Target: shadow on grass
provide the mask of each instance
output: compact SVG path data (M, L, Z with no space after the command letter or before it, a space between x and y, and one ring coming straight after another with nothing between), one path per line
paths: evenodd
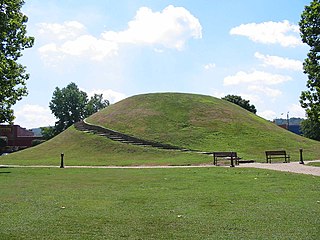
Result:
M0 174L7 174L12 173L8 171L4 171L6 172L0 172ZM9 167L6 166L0 166L0 169L7 168Z

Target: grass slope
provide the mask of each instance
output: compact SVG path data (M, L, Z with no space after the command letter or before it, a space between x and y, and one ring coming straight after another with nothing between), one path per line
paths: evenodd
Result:
M305 159L320 159L320 142L313 141L302 137L287 131L251 113L236 105L226 101L209 96L198 95L194 94L170 93L160 93L156 94L147 94L134 96L119 102L89 117L87 121L91 123L96 124L145 139L152 140L198 150L205 151L237 151L239 155L246 159L254 159L262 162L265 158L264 154L265 150L284 149L288 151L294 160L299 160L299 149L303 147Z
M318 239L320 219L319 196L320 178L311 176L262 170L234 168L169 169L47 169L0 168L0 206L1 210L0 239L158 239L307 239Z
M5 156L0 157L0 165L9 164L32 165L60 165L60 154L64 152L66 165L114 165L118 166L131 165L170 165L174 164L181 165L192 164L208 163L212 162L212 157L191 153L185 153L177 151L169 151L146 147L140 147L116 142L103 137L78 131L73 127L71 127L54 138L37 146Z
M304 160L320 159L320 143L299 136L285 130L255 115L232 103L209 96L175 93L159 93L134 96L119 102L89 117L87 121L91 123L101 125L131 135L145 139L203 151L237 151L243 159L252 159L263 162L265 158L264 154L265 150L284 149L289 152L293 160L299 160L299 149L304 148ZM61 151L65 154L66 165L174 165L208 163L212 162L212 157L198 154L154 149L141 147L118 143L96 135L80 132L71 127L68 130L47 142L32 148L0 158L0 164L18 164L29 165L33 164L54 165L59 165Z

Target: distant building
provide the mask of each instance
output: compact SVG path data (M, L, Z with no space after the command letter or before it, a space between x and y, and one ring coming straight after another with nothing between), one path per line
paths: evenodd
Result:
M302 135L301 128L300 130L301 122L305 119L299 118L292 118L288 119L274 119L273 122L277 125L281 127L299 135Z
M2 136L7 137L8 141L8 146L13 147L22 148L31 147L32 145L32 141L37 139L41 139L41 137L36 137L33 132L21 127L18 125L0 125L0 136Z

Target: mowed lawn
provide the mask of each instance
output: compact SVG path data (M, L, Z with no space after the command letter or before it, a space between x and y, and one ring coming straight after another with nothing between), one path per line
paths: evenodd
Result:
M214 167L209 168L147 169L91 169L27 168L0 168L0 239L292 239L319 239L320 233L320 177L254 169Z

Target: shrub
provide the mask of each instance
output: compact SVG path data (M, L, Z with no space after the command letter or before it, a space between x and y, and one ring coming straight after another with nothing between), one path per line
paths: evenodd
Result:
M34 140L32 140L32 146L35 146L40 144L46 141L47 140L36 139Z

